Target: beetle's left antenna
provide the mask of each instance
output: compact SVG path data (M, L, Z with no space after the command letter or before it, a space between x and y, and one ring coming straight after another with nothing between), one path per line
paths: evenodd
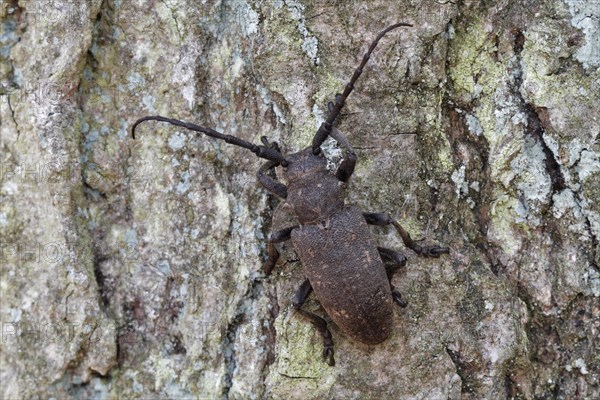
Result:
M250 150L259 157L280 163L282 166L286 166L287 162L282 154L275 148L271 146L256 145L231 135L226 135L212 129L203 127L195 124L160 116L147 116L137 120L133 125L132 130L132 138L135 139L135 130L140 123L151 120L165 122L186 128L190 130L200 132L206 134L207 136L223 140L228 143L236 145Z
M373 51L382 37L388 32L401 26L412 27L412 25L407 23L396 23L381 31L371 44L368 50L364 56L360 64L356 69L352 77L345 87L343 94L336 96L336 101L333 108L330 112L326 121L322 123L314 137L312 143L312 149L314 154L319 154L321 145L331 133L333 124L340 112L343 106L345 101L350 94L354 87L354 85L362 73L364 67L368 61Z

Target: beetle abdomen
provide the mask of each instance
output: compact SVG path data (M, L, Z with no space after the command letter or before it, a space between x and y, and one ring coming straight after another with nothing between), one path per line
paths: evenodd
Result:
M380 343L390 335L392 326L393 304L389 283L375 243L363 216L359 209L353 206L346 206L326 220L316 225L307 225L294 229L292 236L294 248L302 263L305 275L309 280L321 305L336 324L349 336L358 341L369 344Z

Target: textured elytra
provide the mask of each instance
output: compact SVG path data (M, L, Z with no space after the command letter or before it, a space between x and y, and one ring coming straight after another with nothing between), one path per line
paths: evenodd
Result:
M370 344L380 343L389 337L392 328L393 306L390 288L383 264L362 213L356 206L345 206L318 224L298 227L292 231L292 242L303 266L304 274L309 280L319 301L327 313L340 328L350 337L363 343Z

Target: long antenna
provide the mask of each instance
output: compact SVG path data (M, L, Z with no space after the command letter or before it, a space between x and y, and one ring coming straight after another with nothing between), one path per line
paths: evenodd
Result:
M145 121L152 120L164 122L183 127L193 131L201 132L211 137L223 140L228 143L236 145L250 150L259 157L280 163L282 166L286 166L287 162L282 154L278 150L277 148L260 145L256 145L231 135L226 135L212 129L203 127L195 124L160 116L147 116L137 120L133 125L132 130L132 138L135 139L135 130L139 124Z
M401 26L412 27L412 25L407 23L398 23L388 27L379 33L370 46L363 58L360 64L356 69L352 77L345 87L343 94L336 96L336 102L326 121L322 123L314 137L312 142L313 154L319 154L321 145L331 133L331 130L334 122L344 105L345 101L352 91L356 82L362 73L364 67L368 61L373 51L382 37L388 32Z

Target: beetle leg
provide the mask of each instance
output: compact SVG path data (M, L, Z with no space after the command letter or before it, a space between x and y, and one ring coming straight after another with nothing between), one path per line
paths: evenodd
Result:
M295 226L288 227L277 231L273 233L272 234L269 240L269 242L274 243L280 243L291 239L291 234L293 230L293 229L298 228L298 225L293 225Z
M274 232L271 236L267 245L267 249L268 259L264 267L265 274L269 276L279 257L279 252L275 249L274 243L278 243L286 241L291 239L291 234L292 230L299 226L294 226L290 227Z
M390 282L390 286L392 293L393 301L400 307L405 309L408 305L407 301L403 299L401 293L396 290L394 286Z
M340 181L347 182L353 173L354 171L357 160L357 157L353 148L343 133L342 133L334 126L330 135L333 138L346 150L346 154L336 172L336 176Z
M283 184L269 176L267 172L280 164L275 161L267 161L259 170L257 174L257 178L261 185L267 190L281 198L285 199L287 196L287 187Z
M337 123L337 116L332 125L330 136L338 142L345 150L346 154L336 172L336 177L343 182L347 182L353 173L356 165L357 159L355 152L349 141L343 133L337 129L336 125ZM333 102L329 102L328 107L329 113L333 112L334 106ZM336 94L336 101L338 101L341 94Z
M386 265L386 273L390 281L393 276L398 270L406 265L407 258L403 255L393 250L387 248L381 247L377 247L379 253L382 259Z
M407 231L387 213L363 213L367 223L373 225L382 226L393 225L400 236L405 246L414 251L419 255L427 257L438 257L442 254L449 254L449 248L436 245L430 246L422 246L412 239Z
M272 242L268 242L267 247L267 251L268 259L265 264L263 268L266 276L270 275L280 255L279 253Z
M302 309L301 307L311 292L312 291L312 287L308 279L305 280L297 291L293 299L293 308L310 321L309 322L315 327L322 337L323 341L323 356L327 361L328 365L333 366L335 365L333 344L332 336L327 327L327 322L323 319L315 314Z
M377 247L380 255L385 264L385 268L388 279L390 284L390 288L394 302L398 304L401 308L407 307L407 301L403 300L401 294L395 288L391 281L392 281L393 276L398 270L406 265L407 258L403 255L393 250L381 247Z

